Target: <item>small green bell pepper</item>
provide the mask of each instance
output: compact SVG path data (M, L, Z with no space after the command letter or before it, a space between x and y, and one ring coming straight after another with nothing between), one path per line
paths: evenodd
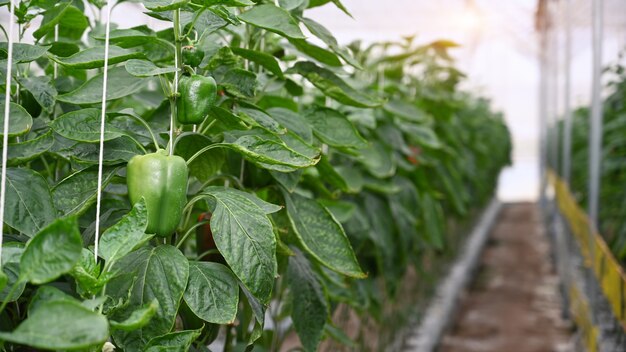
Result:
M185 160L179 156L169 156L165 150L159 150L155 153L134 156L127 164L127 180L128 192L131 203L134 204L144 197L148 212L148 224L146 232L155 234L159 236L166 237L174 233L178 226L182 216L182 212L187 200L188 169Z
M217 86L215 80L211 77L207 77L193 74L195 75L181 77L179 84L179 89L180 95L177 100L177 119L182 124L198 124L202 122L214 105L217 98Z
M204 57L204 51L200 50L195 47L190 45L191 46L186 46L182 47L182 56L184 64L193 67L198 67L201 63Z

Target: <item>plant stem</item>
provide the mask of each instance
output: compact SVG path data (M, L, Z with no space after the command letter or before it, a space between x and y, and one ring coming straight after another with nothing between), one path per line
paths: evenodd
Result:
M180 29L180 10L176 9L174 12L173 27L175 42L175 65L176 69L174 77L174 92L169 96L171 111L170 132L169 151L169 155L173 155L174 151L174 133L176 117L177 115L176 102L178 94L178 84L180 72L182 65L182 57L181 59L182 51Z
M159 146L156 138L152 130L145 120L140 116L133 112L128 111L124 111L124 113L133 118L142 124L147 130L151 136L153 142L156 150L159 150Z
M225 146L225 144L221 143L216 143L203 148L197 152L191 157L187 160L187 164L188 166L197 158L205 152L211 149L212 149Z
M178 242L176 246L176 248L180 248L180 247L188 237L189 237L193 230L194 230L199 227L208 223L208 221L202 221L195 224L190 228L189 228L185 234Z
M9 291L9 292L5 297L2 303L2 305L0 305L0 312L1 314L9 302L10 297L14 294L17 289L22 282L22 281L18 279L13 285Z

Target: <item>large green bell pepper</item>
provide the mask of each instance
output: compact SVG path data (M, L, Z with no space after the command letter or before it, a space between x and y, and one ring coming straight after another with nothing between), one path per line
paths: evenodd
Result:
M148 220L147 233L152 233L165 237L174 233L179 224L183 209L187 201L188 168L184 159L179 156L171 156L164 149L151 154L134 156L129 162L127 168L127 178L128 194L133 205L143 197L146 203L148 212Z
M207 77L193 74L195 75L181 77L179 84L179 91L180 95L177 100L177 118L180 123L185 124L198 124L202 122L214 105L217 98L217 88L215 80L211 77Z

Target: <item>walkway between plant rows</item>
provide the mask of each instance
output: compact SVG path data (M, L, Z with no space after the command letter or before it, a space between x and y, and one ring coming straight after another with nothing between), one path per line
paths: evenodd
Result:
M569 351L573 350L571 334L566 323L561 318L561 304L558 292L558 279L549 257L549 242L541 226L540 217L536 204L526 203L504 205L491 233L481 257L478 270L467 292L462 296L458 311L449 332L443 337L439 352L490 352L494 351L545 352Z

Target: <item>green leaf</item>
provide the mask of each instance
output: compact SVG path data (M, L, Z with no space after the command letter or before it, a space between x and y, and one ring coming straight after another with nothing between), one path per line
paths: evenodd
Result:
M145 87L145 79L135 77L129 74L124 67L119 67L109 68L108 76L107 101L121 98L135 93ZM92 104L101 103L102 97L103 74L101 72L79 87L75 90L57 97L57 100L68 103L81 105L82 104Z
M329 108L317 108L310 112L305 116L309 123L313 128L314 135L325 143L331 146L337 147L358 148L362 148L367 146L367 142L358 132L354 126L344 115L337 111Z
M105 46L98 46L88 48L68 57L57 57L51 56L51 59L61 65L74 69L85 69L102 68L104 65ZM112 65L132 59L144 58L146 56L143 53L131 50L121 48L117 46L111 45L109 48L109 59L108 64Z
M52 82L52 78L48 76L41 76L39 77L22 77L18 78L18 81L21 86L30 92L41 107L49 113L53 111L58 93Z
M77 219L74 216L69 218L61 218L56 220L39 232L28 242L20 261L20 279L35 284L41 284L49 282L70 271L74 266L81 256L82 246L82 241L78 227Z
M29 237L33 236L56 218L56 211L53 205L49 187L45 179L38 173L32 170L24 168L7 168L5 216L4 222L8 225Z
M33 61L41 57L48 51L49 47L45 46L34 45L21 43L13 43L13 63L25 63ZM6 42L2 42L0 45L0 50L8 51L8 46ZM4 56L8 56L5 53Z
M290 172L302 168L308 167L316 164L320 157L311 158L301 154L286 145L281 139L262 129L251 129L253 130L238 133L232 132L225 144L225 146L242 154L248 160L260 167L270 170L285 172Z
M235 7L239 7L250 6L255 5L255 3L249 0L197 0L199 1L195 2L203 5L207 7L218 5L230 6Z
M310 82L319 89L327 96L334 99L343 104L357 107L368 108L379 107L383 102L373 98L353 88L342 79L329 70L320 67L311 62L297 62L292 70L302 75Z
M62 115L52 121L50 127L58 134L68 139L82 142L95 143L100 141L101 117L101 110L93 108L86 108L88 109L75 110ZM103 138L105 142L125 135L124 132L106 123Z
M423 123L429 121L429 117L422 111L412 104L401 100L393 100L388 102L383 106L384 110L394 115L406 120L410 121Z
M93 252L90 249L82 248L81 256L79 260L69 273L74 278L77 285L77 292L83 297L94 297L108 281L110 278L110 273L107 273L101 276L101 268L99 264L95 262L95 257Z
M150 339L169 332L174 325L178 308L187 284L189 272L189 264L184 255L175 247L168 245L161 245L157 247L143 247L125 256L114 265L112 271L119 273L107 284L107 292L114 299L128 299L128 304L115 317L117 321L125 320L135 311L136 307L141 307L155 300L160 303L156 314L152 319L149 324L138 330L128 332L119 330L113 333L114 340L122 349L134 351L145 345Z
M253 98L258 84L256 74L247 70L235 68L226 72L223 78L219 83L229 93L240 98Z
M243 58L256 63L260 65L272 73L280 78L285 78L279 64L275 57L271 55L261 51L252 50L241 48L235 47L231 47L232 52L237 55Z
M196 330L189 330L173 332L154 338L148 343L143 351L147 352L182 351L180 352L188 351L192 343L200 336L202 329Z
M305 39L304 35L301 31L296 20L290 15L288 11L270 4L256 5L249 10L238 16L240 20L250 24L292 39Z
M139 329L147 325L155 314L157 313L158 305L159 307L158 301L154 300L146 305L132 312L130 316L126 320L119 322L112 320L109 321L112 328L118 330L131 331Z
M116 224L105 231L102 235L99 242L100 246L99 256L103 258L107 263L114 262L125 256L127 254L149 241L154 235L145 233L148 221L148 211L143 197L140 201L135 204L129 213Z
M299 195L283 192L287 208L287 213L295 233L305 250L321 263L332 270L351 277L362 278L366 276L361 270L351 245L341 225L326 208L314 200Z
M426 126L418 125L411 123L405 123L400 125L403 131L407 134L410 139L423 146L430 147L428 148L438 149L442 147L442 145L439 139L435 133L431 128Z
M7 166L13 166L18 165L34 159L38 157L51 148L54 142L53 133L49 131L36 138L19 143L10 143L8 146L8 159ZM0 153L2 152L2 148L0 146Z
M58 32L60 38L68 38L74 40L79 41L85 31L85 29L89 27L89 22L86 16L82 10L74 6L69 6L61 18L58 24Z
M7 283L4 289L0 289L0 301L7 299L8 302L12 302L18 299L21 295L27 283L22 280L9 298L8 296L10 290L19 279L20 265L20 260L24 250L24 246L22 243L12 242L4 242L2 248L2 260L0 269L7 279Z
M297 248L292 248L296 255L289 258L288 273L288 281L291 293L292 309L291 316L297 333L301 341L305 351L317 351L322 337L323 330L329 315L327 301L322 286L311 268L310 264L301 252Z
M8 137L14 137L23 135L29 132L33 124L32 116L21 106L15 103L11 102L9 104L9 124ZM4 117L5 105L4 101L0 103L0 136L3 136Z
M63 17L67 10L71 4L71 0L66 2L59 2L53 7L45 11L43 17L41 24L33 33L33 37L36 39L40 39L50 32L54 30L54 28L60 21Z
M61 216L82 215L95 202L97 197L98 177L98 171L91 169L84 169L70 175L53 187L52 192L53 203ZM115 174L118 169L112 168L105 168L103 172L102 185L103 189L107 186Z
M131 59L126 62L125 67L128 73L136 77L148 77L175 72L176 68L172 66L164 67L159 67L150 61L144 60Z
M241 117L247 120L252 120L265 129L266 129L277 134L283 134L286 132L284 128L278 124L275 120L264 111L255 107L246 107L236 106L235 112L243 116Z
M341 67L342 63L339 59L334 53L330 51L313 44L309 43L305 40L295 40L293 39L289 41L294 45L297 50L311 58L323 64L334 67Z
M155 36L151 30L142 30L136 29L142 27L135 27L135 29L115 29L110 31L109 38L110 44L112 44L124 48L128 48L135 47L146 44L166 43L168 42ZM104 32L97 34L92 34L93 38L99 41L105 41L105 37Z
M142 2L145 7L149 10L159 12L164 11L168 11L178 9L185 6L190 0L143 0Z
M230 269L221 264L209 262L190 262L189 280L187 286L184 296L185 301L193 313L198 317L207 322L218 324L232 324L236 317L239 300L239 287L236 278Z
M53 43L50 48L49 52L54 55L61 57L67 57L77 53L80 51L80 47L76 44L72 43L58 41Z
M267 110L268 114L281 125L302 138L304 142L312 143L312 129L306 118L301 115L286 108L275 107Z
M198 17L194 25L194 29L198 32L198 37L201 38L214 32L228 25L228 22L216 14L210 11L203 11Z
M347 15L351 17L353 17L352 16L347 9L341 2L340 0L309 0L309 8L311 8L321 6L331 2L338 8L342 11Z
M43 303L25 320L12 332L0 332L0 339L11 342L43 349L66 350L85 349L92 346L104 343L109 336L107 319L103 315L92 311L73 300L63 299Z
M84 143L71 141L60 136L56 136L54 145L51 151L67 159L87 164L97 164L99 155L99 145L96 143ZM104 142L104 154L103 165L114 165L127 162L135 155L144 154L144 151L138 146L136 141L126 135L112 140Z
M395 161L393 155L388 148L378 141L374 141L367 148L359 150L361 151L360 161L373 176L380 178L386 178L395 174L396 168Z
M353 57L347 49L340 47L336 39L329 30L317 22L307 18L301 18L302 21L312 34L320 39L332 50L349 64L358 69L362 69L361 64L355 59Z
M217 174L224 163L225 159L223 150L216 149L209 152L204 153L195 159L192 163L188 165L190 174L203 182L207 181L216 174ZM175 148L175 154L180 156L187 160L201 149L213 143L212 140L206 136L196 133L183 133L177 139Z
M46 285L42 286L39 286L33 295L28 305L28 316L34 314L37 309L43 306L47 303L54 301L65 300L73 300L73 297L62 291L58 288L51 285ZM93 256L91 259L93 260Z
M217 247L234 273L244 284L262 303L267 304L271 296L275 276L277 272L276 251L276 241L272 225L264 211L247 197L230 189L221 187L208 187L202 193L215 198L215 207L211 220L211 227Z
M443 211L439 202L430 195L426 193L424 193L421 198L422 219L424 226L424 230L427 241L437 249L442 249L444 245L444 239L443 226L444 224Z

